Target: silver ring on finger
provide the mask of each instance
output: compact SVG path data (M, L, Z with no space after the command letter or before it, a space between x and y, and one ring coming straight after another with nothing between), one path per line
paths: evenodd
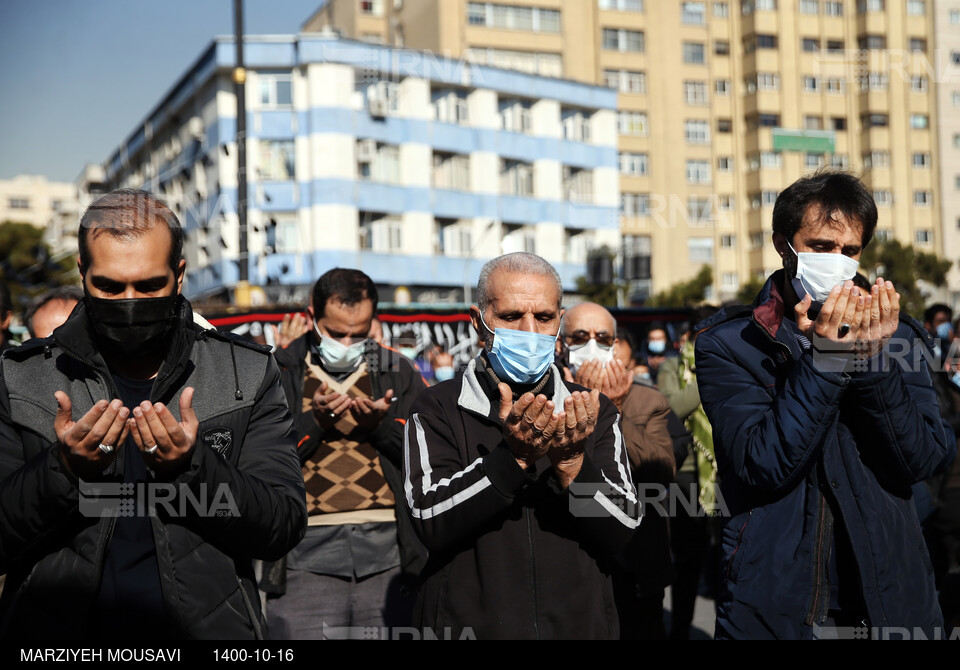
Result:
M103 454L108 455L114 451L114 446L108 445L109 444L99 443L98 448Z
M155 444L150 447L145 448L144 452L151 455L154 454L158 449L158 444Z
M337 414L335 412L331 411L329 413L329 418L336 418Z

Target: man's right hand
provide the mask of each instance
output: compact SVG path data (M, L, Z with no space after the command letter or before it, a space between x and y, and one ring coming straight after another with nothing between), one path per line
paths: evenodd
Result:
M559 423L559 417L553 413L554 403L542 394L535 396L528 391L514 403L512 399L512 391L506 383L500 383L498 387L501 395L499 417L501 422L504 438L521 467L527 469L548 452Z
M54 394L58 404L58 409L54 422L54 426L62 459L70 471L79 478L91 478L102 472L116 457L117 450L123 446L128 433L126 422L130 412L118 398L112 401L100 400L77 422L72 421L72 403L68 395L60 390ZM101 444L112 447L108 454L99 448Z
M341 416L351 405L351 399L348 395L335 392L328 392L328 384L324 381L315 392L312 399L313 416L317 424L324 430L329 430L340 420Z

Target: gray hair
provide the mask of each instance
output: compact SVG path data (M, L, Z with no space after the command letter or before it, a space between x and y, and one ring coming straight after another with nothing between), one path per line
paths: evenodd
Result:
M490 300L489 289L489 279L497 271L548 277L554 281L557 292L557 309L560 310L563 294L562 283L559 274L551 264L542 258L534 254L523 252L516 252L497 257L487 262L481 269L478 281L477 305L482 316L485 312Z

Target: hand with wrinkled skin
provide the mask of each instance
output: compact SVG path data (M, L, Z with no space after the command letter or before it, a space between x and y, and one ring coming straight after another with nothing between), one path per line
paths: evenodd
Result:
M576 375L571 374L569 368L564 367L564 379L569 382L573 382L590 389L598 389L614 403L619 411L623 402L630 390L633 379L621 361L614 359L605 364L597 359L591 359L578 368Z
M311 330L308 320L302 313L297 313L293 315L285 314L279 327L275 325L271 325L274 336L275 348L280 349L285 348L292 342Z
M71 473L82 479L92 478L105 470L116 457L117 449L121 448L128 434L127 418L130 412L119 399L99 401L77 422L72 421L72 401L66 393L58 390L55 394L58 408L54 421L54 426L61 458ZM111 453L105 454L99 447L100 443L114 447Z
M561 421L560 416L553 413L555 404L543 394L535 396L529 391L513 403L511 388L505 383L500 383L498 387L501 395L499 414L505 441L522 468L527 469L548 452Z
M600 390L573 392L564 402L564 409L557 415L559 423L547 454L562 488L566 489L576 476L581 468L586 441L595 430L600 408Z
M351 399L349 410L360 429L366 432L372 432L379 427L390 408L394 394L393 389L388 389L382 398L375 400L368 398L355 398Z
M830 341L832 351L852 349L860 337L865 318L868 314L870 298L857 288L850 279L832 289L815 320L810 319L808 312L812 305L812 298L808 294L794 307L798 329L816 346L818 341ZM840 324L849 324L850 330L840 337Z
M335 392L328 392L328 384L324 381L314 393L311 403L314 419L321 429L329 430L339 421L344 412L348 411L352 404L351 399L348 395Z
M181 419L179 423L164 404L145 401L133 409L133 416L127 422L137 447L141 452L145 464L156 472L167 475L175 473L183 469L188 461L196 444L199 422L192 405L194 391L193 387L186 387L180 397L179 404ZM146 451L155 445L159 448L151 454Z

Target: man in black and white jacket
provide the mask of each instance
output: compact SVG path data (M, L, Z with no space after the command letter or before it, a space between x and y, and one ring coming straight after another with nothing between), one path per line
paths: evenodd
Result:
M478 284L478 305L470 307L472 320L484 349L456 378L425 390L416 401L406 424L404 451L405 492L415 526L430 552L414 622L438 636L490 638L617 638L618 625L609 573L610 556L625 545L639 522L637 502L615 406L604 395L564 381L552 358L562 315L560 278L552 266L533 254L519 253L498 257L483 266Z

